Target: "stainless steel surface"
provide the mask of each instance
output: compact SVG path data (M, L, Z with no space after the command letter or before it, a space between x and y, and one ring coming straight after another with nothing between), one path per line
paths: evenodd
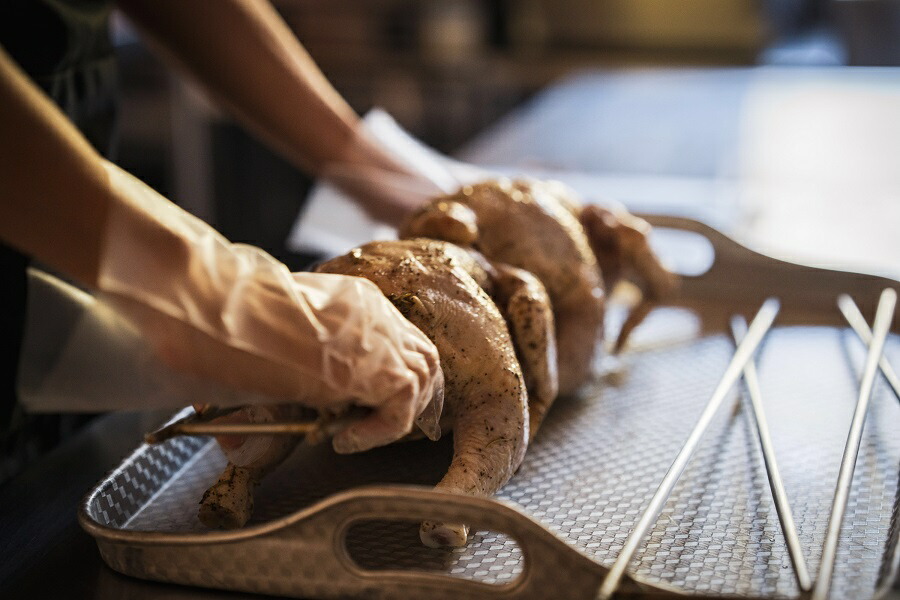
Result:
M751 358L744 367L745 397L750 408L748 418L759 440L768 481L787 548L801 592L808 592L812 584L792 513L778 465L767 419L765 413L755 361ZM738 344L747 336L747 326L743 317L734 317L731 321L732 336Z
M850 494L853 476L857 462L869 405L878 368L896 305L897 294L891 289L886 289L880 296L874 324L871 344L869 345L855 409L841 463L830 516L823 546L821 565L814 587L812 595L813 600L826 600L829 595L841 531Z
M663 508L697 448L710 423L740 376L745 365L750 360L774 321L780 307L776 300L770 298L760 308L746 335L740 343L699 418L634 528L629 535L599 590L598 599L607 600L615 593L626 570L639 546L652 526L658 519Z
M841 295L838 299L838 305L847 322L856 333L864 345L869 345L872 340L872 333L862 314L853 299L848 295ZM883 355L879 360L878 364L883 374L894 392L895 396L900 400L900 380L888 361Z

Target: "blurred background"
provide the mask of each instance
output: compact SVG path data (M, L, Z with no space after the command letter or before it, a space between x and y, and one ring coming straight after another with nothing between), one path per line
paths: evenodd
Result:
M873 144L880 187L894 190L875 201L897 204L897 143L880 142L899 128L897 77L893 69L858 69L854 67L900 65L900 0L461 0L276 0L275 5L334 85L360 114L376 106L384 107L405 129L440 151L476 162L606 175L613 196L663 184L673 195L704 197L705 204L730 210L736 203L730 184L754 170L754 181L767 180L772 165L758 158L779 149L781 170L793 170L792 159L831 173L841 156L811 161L807 150L842 146L842 140L820 139L824 128L851 119L842 128ZM284 242L309 188L311 181L215 112L190 84L160 64L121 18L114 28L121 63L122 139L117 161L168 196L210 222L233 240L257 243L297 269L309 258L289 251ZM771 130L765 139L745 135L748 119L761 118ZM784 97L755 93L760 89L794 91ZM811 106L822 109L809 121ZM798 130L796 116L808 121ZM789 144L777 131L789 131ZM755 158L744 155L755 144Z

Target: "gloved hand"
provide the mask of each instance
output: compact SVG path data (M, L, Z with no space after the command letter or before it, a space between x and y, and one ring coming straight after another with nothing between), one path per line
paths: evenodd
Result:
M382 196L396 198L408 206L419 206L400 226L400 237L431 237L477 248L485 256L526 270L537 276L547 288L554 308L559 354L561 391L572 392L586 380L602 336L604 284L608 292L620 279L631 279L642 287L643 299L631 310L614 347L620 350L631 332L657 302L671 294L677 283L648 246L648 225L620 208L614 211L594 204L582 205L576 194L561 183L527 178L512 181L494 173L444 157L406 133L383 112L375 111L366 116L357 139L364 140L363 149L380 143L381 151L406 168L405 185L398 185L395 172L379 174L377 167L356 174L368 180L367 189L377 189ZM426 197L411 192L417 187L408 182L419 178L446 192ZM355 198L362 205L365 198Z
M431 402L428 414L435 418L442 404L443 380L436 348L421 331L404 318L370 281L354 277L307 273L289 273L285 266L255 247L230 243L205 223L184 212L138 180L113 165L106 164L111 183L123 200L110 208L98 283L101 299L126 316L145 335L166 363L180 370L241 389L264 394L273 402L293 401L318 409L341 411L352 405L370 407L374 412L340 431L332 441L338 452L355 452L394 441L409 431L416 416Z
M354 135L333 160L322 168L319 178L354 199L370 218L396 226L400 225L407 216L431 198L456 191L460 185L458 174L446 169L445 159L424 146L400 128L389 114L375 108L361 122Z

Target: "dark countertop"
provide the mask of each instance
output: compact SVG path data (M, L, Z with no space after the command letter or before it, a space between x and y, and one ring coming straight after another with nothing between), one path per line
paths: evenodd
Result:
M143 427L152 419L136 413L101 416L75 436L29 467L0 490L0 558L0 587L6 597L11 592L14 597L96 597L104 567L92 539L79 528L75 517L77 507L85 493L137 445Z
M140 444L144 433L158 426L171 413L155 411L143 413L120 413L101 416L72 438L28 468L0 491L0 595L4 598L143 598L190 599L219 598L238 599L250 596L143 581L121 575L108 568L102 561L94 541L77 523L76 512L85 494Z

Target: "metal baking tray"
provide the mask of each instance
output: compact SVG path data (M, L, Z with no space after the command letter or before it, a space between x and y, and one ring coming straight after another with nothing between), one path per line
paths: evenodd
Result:
M226 532L205 530L196 517L199 498L227 461L211 438L175 438L157 446L141 446L88 494L78 514L81 525L95 538L104 561L114 570L135 577L197 586L308 598L592 598L712 392L735 350L726 328L730 314L752 314L766 296L779 296L783 309L757 360L762 391L784 483L812 575L816 575L842 452L854 406L865 349L843 322L834 302L839 293L850 293L870 321L879 290L900 283L879 277L803 267L753 253L701 223L674 217L647 217L655 226L686 230L709 239L716 259L706 274L686 278L677 304L657 309L636 333L628 353L598 364L599 377L576 396L558 400L516 475L492 500L431 492L450 461L451 442L406 442L354 456L338 456L325 446L302 446L258 487L255 514L247 528ZM735 385L727 408L719 412L617 591L616 598L721 597L797 597L799 592L774 507L757 441ZM896 578L900 503L900 405L880 376L876 383L840 541L830 598L874 598L885 594ZM418 521L429 518L473 523L468 546L452 550L423 548L418 539ZM900 359L900 317L895 316L884 354L896 365Z

